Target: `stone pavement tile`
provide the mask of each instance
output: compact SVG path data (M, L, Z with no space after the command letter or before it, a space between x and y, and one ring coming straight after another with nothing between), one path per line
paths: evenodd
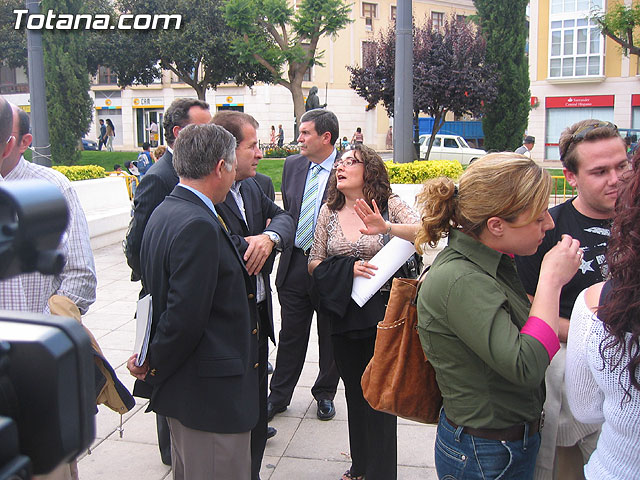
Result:
M438 477L435 468L407 467L409 466L398 466L398 480L438 480Z
M269 424L277 429L277 434L272 438L267 440L265 451L265 455L278 458L282 456L289 445L299 426L301 421L301 418L289 417L278 415Z
M117 329L132 319L132 314L125 315L121 314L117 314L110 312L108 308L104 308L93 312L91 311L83 317L83 324L88 328L93 331L94 328L99 329L107 329L112 331Z
M113 368L116 369L121 366L124 365L131 355L132 353L132 349L123 350L119 349L105 348L101 346L101 348L105 356Z
M350 461L343 462L318 460L312 459L283 457L279 462L269 480L290 480L294 479L317 480L339 480L341 476L350 466Z
M303 418L311 406L311 405L314 400L311 394L309 387L301 387L299 386L294 389L294 394L291 402L286 411L278 414L273 418L276 419L281 416L290 417Z
M435 467L434 458L435 427L425 425L416 424L412 425L398 425L397 435L398 443L398 450L397 461L399 465L422 467Z
M104 439L110 437L118 429L120 422L120 414L110 409L104 405L98 405L98 412L95 417L96 421L96 439ZM142 414L146 408L147 400L140 399L136 399L137 403L131 411L123 415L123 427L126 435L127 426L126 424L131 418L137 414L143 415ZM119 437L119 433L115 435ZM151 442L143 442L147 444Z
M260 476L261 480L270 480L271 477L277 465L280 460L280 456L269 456L265 454L261 468L260 472Z
M113 331L101 338L100 345L102 349L110 349L127 350L130 356L133 351L135 339L135 333L127 330L118 329Z
M149 444L157 446L156 414L152 412L145 413L146 407L146 401L143 406L135 412L135 414L127 418L126 422L123 426L124 429L123 438L119 437L118 431L108 439L112 440L128 442ZM162 462L158 450L157 455L158 462Z
M137 297L128 301L120 300L115 300L107 307L110 314L115 314L128 316L129 319L133 318L136 310L136 305Z
M325 422L320 421L316 419L308 419L304 418L301 422L290 444L285 451L285 457L291 457L307 459L311 459L335 461L350 461L348 441L348 429L346 421L336 420Z
M79 477L83 480L161 480L170 477L170 468L158 460L159 455L156 445L136 444L106 439L94 448L91 455L84 456L78 463Z

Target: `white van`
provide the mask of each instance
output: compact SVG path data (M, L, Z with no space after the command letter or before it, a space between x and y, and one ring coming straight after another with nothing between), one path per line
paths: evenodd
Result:
M442 134L437 134L434 140L434 143L430 153L429 160L457 160L463 165L467 165L487 153L481 149L471 148L461 136ZM424 160L427 152L430 135L422 135L419 137L420 151L420 159Z

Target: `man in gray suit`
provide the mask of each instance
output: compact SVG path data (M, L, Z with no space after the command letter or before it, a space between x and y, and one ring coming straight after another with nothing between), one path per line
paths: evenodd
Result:
M299 141L301 154L291 156L286 159L283 169L281 189L284 207L292 216L297 227L294 248L283 251L280 260L276 279L282 322L275 368L271 381L268 408L269 420L277 413L285 411L289 404L304 364L312 319L317 304L307 266L308 255L319 210L325 200L328 181L337 153L334 146L339 134L338 120L334 113L321 109L307 111L301 118ZM311 392L317 402L317 417L321 420L331 420L335 415L334 399L339 378L334 359L328 324L318 321L319 351L319 373Z
M176 141L173 162L181 181L154 211L144 232L141 250L142 281L153 300L152 334L147 359L141 368L134 365L136 354L126 364L133 375L153 386L149 409L166 417L170 425L173 478L177 480L206 478L248 479L251 471L250 451L251 431L258 419L257 326L255 316L256 302L251 279L224 223L220 221L214 205L224 200L235 177L235 141L230 133L215 124L186 126Z

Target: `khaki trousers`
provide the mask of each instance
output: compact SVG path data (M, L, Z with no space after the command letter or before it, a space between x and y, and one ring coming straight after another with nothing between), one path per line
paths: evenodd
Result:
M235 434L221 434L197 430L186 427L174 418L167 417L171 436L171 449L173 480L250 480L251 472L251 460L250 449L251 431Z

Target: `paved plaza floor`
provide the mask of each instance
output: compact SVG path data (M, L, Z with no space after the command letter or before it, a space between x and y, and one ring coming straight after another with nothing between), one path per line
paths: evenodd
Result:
M336 480L350 467L346 406L343 387L340 383L336 401L337 416L332 420L323 422L316 418L316 404L311 395L310 390L318 370L318 356L317 337L314 326L305 365L291 404L286 412L277 415L271 423L278 431L277 435L268 441L261 473L262 480L285 480L301 478L308 480ZM157 443L154 413L144 413L148 402L136 398L137 406L123 417L123 435L118 431L121 416L101 405L96 420L96 439L89 454L82 455L79 460L79 473L81 480L158 480L171 478L171 469L161 463ZM119 244L94 250L98 277L97 300L83 320L97 338L106 356L125 385L132 390L134 378L129 375L125 364L133 348L135 329L133 317L140 284L129 281L130 272ZM436 479L433 455L435 427L398 419L398 480L419 479L423 480ZM274 318L277 332L280 327L279 303L274 293ZM275 347L270 353L271 362L275 363Z

